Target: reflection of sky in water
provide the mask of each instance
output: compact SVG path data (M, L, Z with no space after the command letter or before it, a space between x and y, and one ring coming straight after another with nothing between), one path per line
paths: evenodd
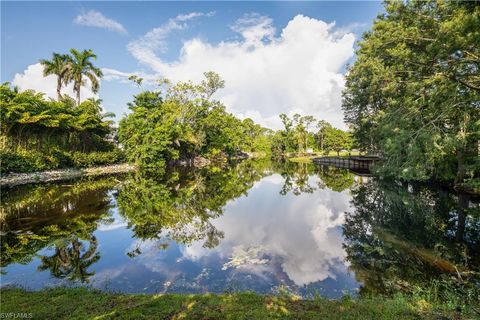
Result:
M88 271L95 271L95 275L90 278L90 284L97 288L128 292L220 292L240 290L251 290L263 293L273 292L281 286L303 295L318 292L331 297L339 297L344 290L355 291L358 285L344 260L345 255L342 245L343 240L341 227L344 220L344 212L350 210L348 191L340 193L325 189L317 190L310 194L304 193L297 196L290 193L285 196L278 194L285 179L276 174L260 180L248 191L248 195L229 202L225 208L224 214L211 222L217 229L224 232L224 237L218 246L212 249L202 247L204 241L195 242L187 246L168 241L168 249L160 248L165 241L141 241L134 238L125 221L112 209L114 222L99 225L95 234L101 259L90 267ZM48 271L38 272L39 259L35 259L27 265L13 264L4 269L7 273L1 278L2 285L15 284L35 289L45 286L61 284L68 285L67 281L51 277ZM46 247L39 254L52 255L55 249ZM131 259L127 254L138 248L142 252ZM311 177L311 184L315 185L315 178Z

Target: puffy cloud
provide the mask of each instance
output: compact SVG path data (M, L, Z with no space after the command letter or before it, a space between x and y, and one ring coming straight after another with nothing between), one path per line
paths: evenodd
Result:
M102 28L122 34L127 34L127 31L122 24L112 19L108 18L99 12L94 10L91 10L86 13L77 15L73 21L73 23L78 25L85 26L93 27Z
M43 67L39 62L28 66L24 72L15 74L12 84L19 87L20 91L29 90L33 90L44 93L48 98L57 99L56 89L57 83L57 77L53 75L43 77ZM93 93L90 87L91 83L87 78L85 85L81 87L81 99L82 101L89 98L94 98L98 99L98 94ZM64 87L62 89L62 94L67 94L72 97L76 97L73 88L73 82Z
M193 80L198 82L203 76L203 72L211 70L219 73L226 82L226 88L216 95L231 111L241 117L248 117L269 127L280 128L281 124L278 114L283 113L291 115L295 113L314 115L317 119L324 119L339 127L344 127L341 107L341 92L344 86L343 68L354 53L354 34L347 31L336 30L334 24L297 14L277 36L272 19L256 14L248 14L238 20L231 28L239 34L239 39L212 44L199 38L194 38L184 42L178 60L167 62L158 55L167 50L166 41L172 31L188 28L187 20L207 14L193 13L172 18L165 24L150 31L128 45L128 50L141 63L148 66L157 74L175 81Z
M136 59L145 64L150 66L155 70L162 69L163 62L156 56L156 52L165 52L167 48L166 40L170 33L176 30L182 30L188 27L187 21L198 17L207 16L211 16L215 14L215 12L204 13L200 12L191 12L193 13L179 15L174 18L169 19L166 23L159 27L153 29L138 39L129 43L127 47L129 51Z
M271 18L254 13L249 13L251 14L246 14L241 18L237 20L235 24L231 28L232 30L242 35L244 39L246 45L254 45L252 46L260 45L263 40L273 40L275 35L275 29L273 26L273 21Z
M122 83L128 83L132 84L133 82L127 79L129 78L129 77L134 75L140 77L144 80L144 83L151 85L155 84L158 79L158 75L148 74L144 72L131 72L131 73L119 71L114 69L108 68L102 68L103 78L101 79L108 81L116 80Z
M126 81L130 76L135 75L135 73L131 73L119 71L114 69L106 68L102 68L103 78L105 80L109 81L114 80L118 80L122 82Z

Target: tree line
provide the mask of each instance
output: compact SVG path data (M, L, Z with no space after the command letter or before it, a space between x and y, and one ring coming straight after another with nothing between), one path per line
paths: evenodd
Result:
M25 172L73 166L87 166L113 163L124 158L142 168L162 168L169 164L191 161L198 157L221 161L252 156L270 156L281 157L293 153L303 153L313 149L327 152L352 149L353 141L349 133L336 128L325 121L317 121L314 117L295 114L291 119L285 114L280 115L285 129L276 131L263 127L249 118L241 120L227 111L224 105L213 98L214 94L226 85L216 72L204 72L205 78L200 83L186 82L172 83L166 79L161 79L153 89L143 90L143 79L136 76L129 77L141 90L128 105L131 112L120 119L118 130L113 127L113 121L107 119L114 114L102 112L101 100L93 99L80 100L80 88L86 84L85 79L89 79L92 90L97 93L102 72L92 62L97 56L90 50L79 51L71 48L70 55L54 53L51 60L40 60L44 68L44 75L55 75L57 79L57 100L45 98L42 94L29 90L22 92L6 83L0 88L2 125L1 134L2 172ZM76 100L61 91L72 80Z
M119 140L126 152L127 159L144 168L150 167L157 168L176 160L190 160L199 156L211 159L227 159L254 153L264 156L284 156L290 152L306 152L309 147L329 151L333 150L338 152L345 149L350 150L353 142L349 133L335 128L323 120L317 123L318 133L312 133L312 125L317 122L314 117L295 114L291 120L285 114L279 115L285 125L285 130L274 131L259 125L249 118L242 120L227 112L225 106L219 101L212 99L213 95L226 84L216 72L204 72L205 79L197 84L190 82L181 82L174 84L167 80L161 80L155 90L145 90L135 96L133 102L128 104L131 112L121 119L118 132ZM131 79L141 87L143 79L132 75Z
M316 120L312 115L302 116L299 114L294 114L291 118L284 114L280 114L284 129L276 131L271 140L271 148L274 155L279 155L283 156L291 153L296 154L301 154L310 151L317 151L328 155L331 151L335 151L338 155L342 150L351 151L354 145L354 141L351 133L334 127L325 120Z

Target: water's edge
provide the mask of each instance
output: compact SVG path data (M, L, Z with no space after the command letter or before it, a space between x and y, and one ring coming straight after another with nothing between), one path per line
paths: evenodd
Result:
M71 168L28 173L13 173L0 177L0 187L13 187L19 185L34 183L43 183L47 182L68 180L85 176L97 176L120 173L130 172L137 169L134 165L125 163L119 164L105 166L101 166L89 168Z

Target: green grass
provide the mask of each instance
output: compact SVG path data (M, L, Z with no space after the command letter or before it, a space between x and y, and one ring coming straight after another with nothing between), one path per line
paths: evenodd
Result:
M312 159L324 156L327 156L327 155L319 152L315 154L317 155L311 156L291 157L288 158L289 161L294 162L305 163L309 163L313 160ZM350 156L348 152L340 152L339 155L334 151L330 151L328 155L328 156ZM351 157L352 156L358 156L360 152L356 151L358 152L350 152Z
M441 313L423 300L414 301L401 296L389 299L384 298L352 299L347 297L342 300L329 300L318 297L312 300L302 300L295 296L285 293L274 296L267 296L251 293L184 295L177 294L153 295L108 293L86 288L56 288L33 292L15 288L4 288L1 292L1 313L31 313L33 319L189 319L396 319L441 319L446 316L450 319L457 319L461 315Z

